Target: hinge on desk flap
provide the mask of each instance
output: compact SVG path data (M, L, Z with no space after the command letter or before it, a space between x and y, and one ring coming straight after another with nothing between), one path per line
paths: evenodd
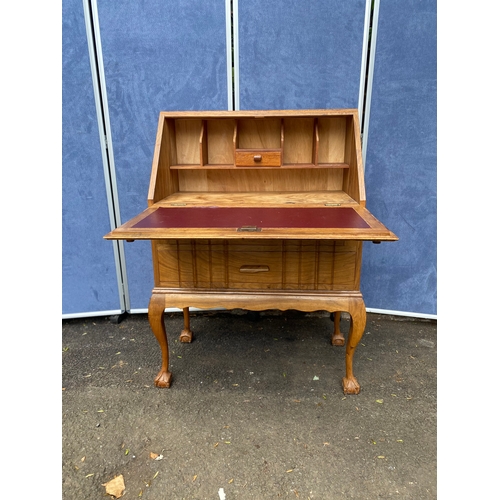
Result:
M329 206L341 206L341 204L340 203L336 203L326 202L328 203L323 204L328 207Z
M237 229L238 232L260 232L261 230L262 229L255 226L243 226Z
M188 205L185 203L180 202L176 203L171 203L171 206L184 206Z

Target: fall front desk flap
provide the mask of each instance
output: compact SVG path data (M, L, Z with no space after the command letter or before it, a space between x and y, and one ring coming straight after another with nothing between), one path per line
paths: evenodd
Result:
M383 241L395 241L399 239L368 211L362 206L334 207L220 207L206 206L178 207L152 206L134 218L107 234L106 239L144 240L178 238L259 238L341 239Z

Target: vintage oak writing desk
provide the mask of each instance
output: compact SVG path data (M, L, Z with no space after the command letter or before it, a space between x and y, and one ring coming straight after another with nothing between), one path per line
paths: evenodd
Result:
M310 311L325 310L336 314L332 345L345 345L338 325L341 310L352 316L346 348L346 375L343 381L344 393L357 394L360 388L352 369L354 351L363 334L366 321L366 311L360 288L362 241L393 241L399 239L366 210L363 166L357 109L333 110L203 112L164 112L160 114L146 210L107 235L106 239L151 240L154 272L154 285L148 311L149 322L161 348L162 356L161 370L155 380L156 387L170 387L171 381L167 339L164 322L165 307L183 308L185 322L180 341L190 342L189 307L259 310L273 309Z

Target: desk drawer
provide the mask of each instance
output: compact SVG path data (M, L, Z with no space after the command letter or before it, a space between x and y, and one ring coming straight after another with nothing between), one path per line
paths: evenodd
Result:
M281 166L281 149L267 149L263 150L253 149L237 149L235 152L235 165L238 167L277 167Z
M155 266L155 286L179 288L251 289L320 290L356 290L359 276L359 254L360 246L357 242L338 245L338 242L310 241L305 242L280 240L271 241L243 240L168 240L154 243Z

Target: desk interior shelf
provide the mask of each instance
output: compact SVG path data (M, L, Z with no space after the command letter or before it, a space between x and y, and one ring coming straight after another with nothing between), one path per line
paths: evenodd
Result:
M349 130L352 125L352 118L345 116L320 116L318 117L249 117L231 118L213 117L199 118L195 117L165 118L165 124L171 155L171 169L218 169L241 168L349 168L346 152Z

